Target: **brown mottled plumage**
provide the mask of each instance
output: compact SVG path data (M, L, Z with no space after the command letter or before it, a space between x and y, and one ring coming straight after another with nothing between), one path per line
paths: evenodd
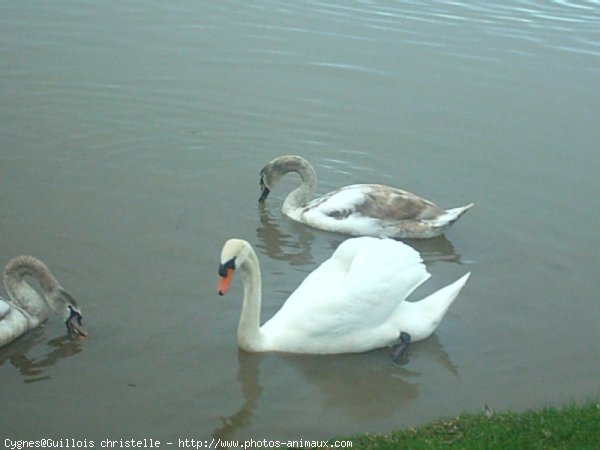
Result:
M317 182L315 170L305 159L295 155L277 157L260 171L261 202L266 199L270 191L287 172L295 172L300 175L301 184L286 197L282 209L283 213L293 219L311 226L325 230L358 236L363 235L398 238L427 238L439 236L474 204L470 204L463 207L445 210L430 201L403 190L378 184L360 184L343 187L313 200Z

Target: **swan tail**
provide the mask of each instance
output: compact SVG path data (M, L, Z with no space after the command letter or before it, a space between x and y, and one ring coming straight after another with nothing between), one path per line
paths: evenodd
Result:
M417 303L424 313L431 316L437 316L437 321L441 321L448 309L465 285L470 276L470 271L458 280L440 289Z
M447 210L443 214L431 219L426 219L406 221L387 222L380 225L381 230L378 237L387 237L396 239L409 238L431 238L439 236L442 234L468 210L475 204L471 203L467 205Z
M471 203L464 206L451 209L447 210L446 213L442 215L435 219L436 225L442 227L446 227L451 225L455 222L467 211L475 204Z

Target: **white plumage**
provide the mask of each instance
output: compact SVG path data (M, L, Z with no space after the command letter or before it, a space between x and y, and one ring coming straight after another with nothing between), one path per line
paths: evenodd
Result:
M260 327L261 282L258 261L252 247L246 241L235 239L228 240L223 247L220 272L222 276L219 292L225 294L235 269L241 269L244 286L244 302L238 330L238 342L241 348L250 351L273 351L323 354L361 352L397 343L401 332L408 333L413 341L423 340L432 334L469 277L468 273L453 283L418 302L409 302L405 299L430 276L417 252L403 243L389 239L362 237L347 240L341 244L332 256L311 273L291 295L277 313Z

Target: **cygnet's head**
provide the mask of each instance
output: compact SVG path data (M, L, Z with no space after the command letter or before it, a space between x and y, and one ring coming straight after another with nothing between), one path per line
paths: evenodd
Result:
M66 291L61 286L47 293L47 300L51 307L64 321L68 331L72 335L79 338L84 338L88 336L88 333L82 325L82 315L81 310L76 300Z

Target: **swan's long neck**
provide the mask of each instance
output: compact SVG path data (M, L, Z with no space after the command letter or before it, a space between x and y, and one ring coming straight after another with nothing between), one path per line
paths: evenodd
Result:
M60 287L58 282L51 273L46 265L42 262L32 257L24 256L19 256L9 261L5 268L3 278L4 285L8 294L16 306L27 314L32 322L32 325L36 325L44 321L48 318L48 304L24 279L25 276L32 276L38 281L46 297L51 292Z
M262 334L260 329L261 293L261 277L258 259L253 249L248 245L249 254L247 258L240 267L244 289L244 296L242 310L238 327L238 343L241 348L248 351L256 351L261 349L262 341Z
M317 178L315 170L307 161L298 158L294 160L293 164L289 165L288 171L292 171L298 173L301 179L301 183L299 187L292 191L286 198L283 205L282 210L285 214L287 214L302 207L312 199L316 190Z

